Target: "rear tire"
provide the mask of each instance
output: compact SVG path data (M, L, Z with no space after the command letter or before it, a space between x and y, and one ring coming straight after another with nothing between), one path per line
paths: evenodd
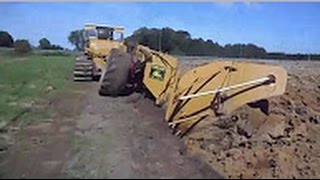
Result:
M130 64L130 56L129 54L118 49L112 49L110 53L110 55L107 61L107 67L103 73L102 74L100 80L100 87L99 94L102 95L115 96L113 97L120 95L124 90L129 78Z

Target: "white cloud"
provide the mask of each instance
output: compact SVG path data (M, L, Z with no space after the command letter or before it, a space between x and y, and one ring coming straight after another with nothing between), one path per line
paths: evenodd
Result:
M227 2L215 2L214 5L219 8L225 9L229 10L227 9L235 9L243 7L246 9L250 9L251 11L251 9L260 10L262 5L257 2L243 1L245 2L237 2L229 1L231 2L225 1Z
M246 8L251 9L260 10L262 8L261 4L258 4L260 3L247 1L242 3L244 4Z
M216 2L214 3L217 7L225 9L230 9L235 7L235 2Z

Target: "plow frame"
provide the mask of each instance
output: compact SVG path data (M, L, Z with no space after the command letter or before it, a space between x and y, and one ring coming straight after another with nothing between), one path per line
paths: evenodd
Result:
M166 110L165 119L169 126L174 129L177 135L182 137L187 133L198 123L207 117L218 117L229 114L234 110L246 104L260 100L283 94L285 91L287 80L287 72L282 67L262 64L233 61L222 61L216 60L189 70L183 74L179 72L177 59L173 57L163 53L151 50L145 47L140 47L141 52L145 54L143 60L145 64L143 83L149 90L155 98L158 105L164 105ZM155 77L152 76L155 71Z

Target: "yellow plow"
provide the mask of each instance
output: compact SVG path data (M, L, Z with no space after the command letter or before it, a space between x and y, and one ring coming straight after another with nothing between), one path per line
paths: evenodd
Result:
M125 83L115 88L111 86L115 82L101 83L101 94L117 96L130 82L131 87L142 87L151 93L155 100L157 105L164 105L166 108L165 120L170 127L174 128L176 135L183 136L188 132L198 123L205 118L209 116L217 117L228 114L234 110L248 103L264 99L283 94L285 91L287 79L287 73L282 67L250 63L225 61L216 61L192 69L182 74L178 68L178 63L177 59L167 54L161 53L140 45L127 52L116 50L111 57L115 62L120 61L132 64L122 68L113 68L112 71L107 69L102 80L105 79L111 81L112 72L127 72L129 73L118 73L118 77L122 74L127 77ZM107 90L113 88L113 92ZM112 79L117 81L117 77Z

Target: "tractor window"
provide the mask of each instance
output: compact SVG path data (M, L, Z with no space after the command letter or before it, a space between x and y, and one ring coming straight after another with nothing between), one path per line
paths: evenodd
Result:
M86 38L89 39L91 37L96 37L97 35L96 30L92 29L90 30L86 30L85 33Z
M123 38L123 33L114 33L114 40L121 42L122 42L124 37Z
M98 39L104 39L113 40L113 32L111 28L98 28L97 26Z

